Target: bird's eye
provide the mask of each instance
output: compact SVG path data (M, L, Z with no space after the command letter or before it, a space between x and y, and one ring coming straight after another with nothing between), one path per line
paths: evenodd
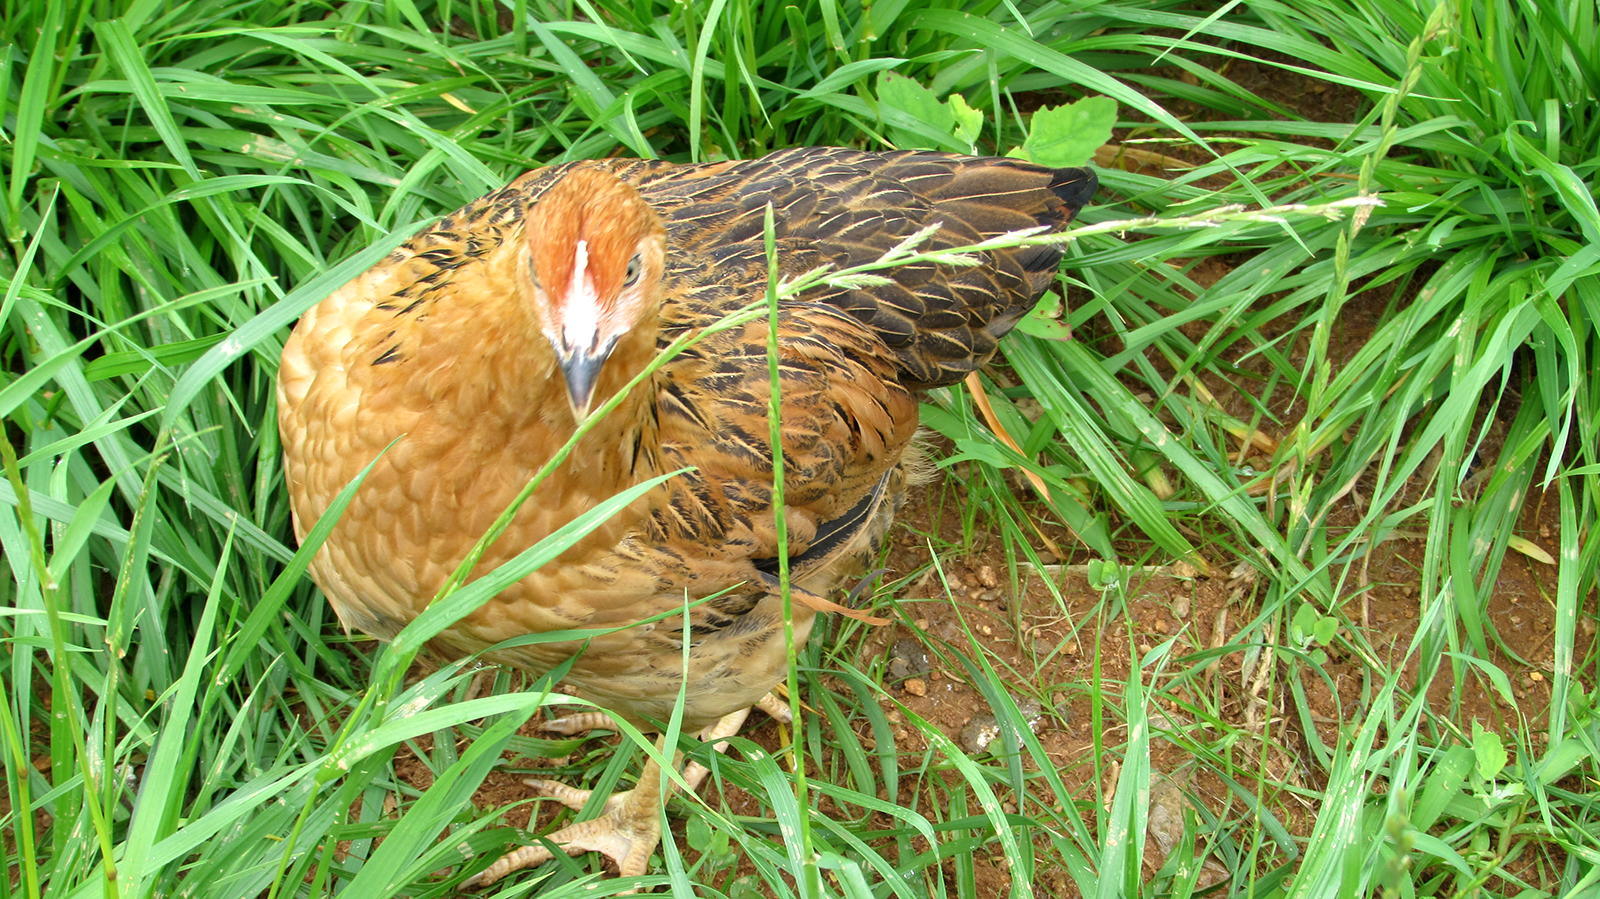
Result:
M642 262L640 254L635 254L629 261L625 274L624 286L631 287L638 281L642 268Z

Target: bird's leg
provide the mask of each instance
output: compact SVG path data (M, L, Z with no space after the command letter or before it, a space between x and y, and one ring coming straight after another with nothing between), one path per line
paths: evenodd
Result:
M616 861L622 877L645 874L646 863L660 841L660 815L672 788L670 780L663 789L664 776L658 762L648 758L635 789L608 796L602 816L573 824L547 836L549 841L558 845L571 856L594 850ZM514 871L540 864L554 855L542 844L526 846L510 852L462 885L469 888L491 884ZM726 739L737 732L749 715L749 707L723 717L702 731L699 738L720 752L726 750ZM558 782L531 779L524 782L575 810L582 810L592 795L592 791L577 789ZM546 728L571 733L612 725L611 718L591 712L547 723ZM698 789L710 770L696 762L685 766L682 776L691 791ZM777 719L790 721L789 708L770 694L756 704ZM657 749L664 752L664 737L657 742ZM675 766L681 753L674 755Z
M757 701L754 708L759 708L772 718L784 724L793 724L793 716L789 704L775 693L770 692Z
M702 731L698 738L705 743L713 743L713 750L721 754L726 751L728 743L726 738L736 734L747 718L752 709L744 709L722 718ZM753 708L760 708L774 719L786 724L792 723L793 717L789 706L774 693L768 693L759 700ZM697 762L691 762L683 769L683 776L691 792L697 790L709 773L709 769Z

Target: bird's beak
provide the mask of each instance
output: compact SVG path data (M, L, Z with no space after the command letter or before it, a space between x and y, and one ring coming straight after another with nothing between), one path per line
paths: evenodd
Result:
M569 350L563 347L557 347L559 363L566 381L569 400L576 420L580 422L586 418L594 397L594 392L602 367L616 344L612 342L589 350Z

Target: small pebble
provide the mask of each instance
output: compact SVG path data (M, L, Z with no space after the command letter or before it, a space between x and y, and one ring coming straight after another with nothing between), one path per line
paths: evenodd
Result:
M980 567L977 572L977 579L986 588L995 588L999 582L994 569L991 565L986 564Z
M1036 699L1028 698L1018 704L1018 710L1026 721L1030 731L1037 732L1038 724L1042 717L1043 711L1042 707Z
M908 638L900 638L895 641L891 650L888 672L893 680L902 680L908 677L926 674L929 668L927 653L920 644Z
M927 691L927 686L926 682L919 678L912 678L905 681L903 685L904 691L913 696L921 697L926 695Z
M992 714L981 714L970 720L960 733L959 741L964 750L972 754L983 753L998 735L1000 727Z
M1179 596L1172 602L1171 611L1174 616L1180 619L1184 619L1189 617L1192 610L1192 603L1188 596Z

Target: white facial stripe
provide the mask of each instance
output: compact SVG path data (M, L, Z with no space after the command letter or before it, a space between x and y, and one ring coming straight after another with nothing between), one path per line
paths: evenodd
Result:
M576 246L574 263L563 310L563 327L565 342L572 350L585 351L598 344L599 310L599 300L593 277L587 267L588 258L587 241L579 239Z

